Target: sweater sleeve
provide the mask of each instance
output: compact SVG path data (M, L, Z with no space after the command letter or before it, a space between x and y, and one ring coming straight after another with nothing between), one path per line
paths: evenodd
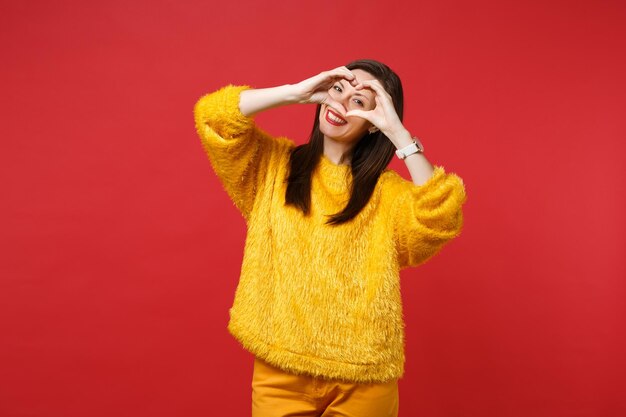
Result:
M214 170L234 204L247 221L253 206L257 192L268 170L269 154L272 150L273 138L266 133L256 127L253 117L249 117L242 114L239 108L239 99L241 91L252 87L245 85L239 86L229 85L203 96L196 103L194 109L195 126L201 140L202 145Z
M402 179L403 183L402 189L397 195L392 209L394 229L394 236L401 269L418 265L423 263L439 252L446 243L460 234L463 226L463 217L462 206L466 200L465 186L462 179L453 173L446 173L444 168L440 166L435 166L432 176L423 184L418 186L409 181Z

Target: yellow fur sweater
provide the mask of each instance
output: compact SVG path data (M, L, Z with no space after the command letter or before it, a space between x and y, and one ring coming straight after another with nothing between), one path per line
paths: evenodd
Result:
M445 243L460 234L463 223L462 206L466 199L464 184L461 178L436 165L432 177L419 187L388 168L381 176L369 203L352 221L338 226L325 225L328 215L341 211L349 197L350 166L336 165L323 156L312 178L311 213L306 217L296 207L284 206L289 152L296 145L288 138L271 136L256 126L253 118L244 116L238 108L240 91L252 87L228 85L199 99L194 108L195 125L211 164L229 196L245 218L247 233L241 275L230 314L229 331L248 351L272 364L289 372L355 382L383 382L402 377L404 370L404 331L399 276L399 269L420 264L438 252Z

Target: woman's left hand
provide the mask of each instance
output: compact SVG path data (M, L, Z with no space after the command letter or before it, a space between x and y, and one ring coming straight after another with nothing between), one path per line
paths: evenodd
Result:
M390 139L396 134L405 129L395 110L391 97L386 91L380 82L375 79L370 80L364 80L354 87L358 90L365 88L371 88L375 93L375 101L376 105L374 109L369 111L359 110L351 110L346 113L346 116L356 116L367 120L383 132Z

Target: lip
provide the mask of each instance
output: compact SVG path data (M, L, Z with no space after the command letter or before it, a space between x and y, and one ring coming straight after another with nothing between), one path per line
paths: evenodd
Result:
M327 108L327 110L325 113L325 119L331 124L335 126L343 126L348 123L347 122L341 115L333 111L329 108ZM329 112L330 113L334 114L332 115L344 121L345 123L340 124L335 122L328 117Z

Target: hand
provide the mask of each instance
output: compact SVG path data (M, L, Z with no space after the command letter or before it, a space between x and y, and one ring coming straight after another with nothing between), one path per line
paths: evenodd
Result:
M349 82L352 86L356 86L358 83L354 74L344 66L342 66L328 71L324 71L317 75L302 81L294 85L295 93L298 103L311 103L326 104L336 109L342 109L341 105L331 98L329 91L335 82L340 79L344 79Z
M375 101L376 105L374 109L369 111L359 110L351 110L346 113L347 117L353 116L360 117L367 120L383 132L390 140L394 134L405 130L393 104L391 96L387 92L378 79L360 81L354 88L358 90L365 88L369 88L375 92Z

